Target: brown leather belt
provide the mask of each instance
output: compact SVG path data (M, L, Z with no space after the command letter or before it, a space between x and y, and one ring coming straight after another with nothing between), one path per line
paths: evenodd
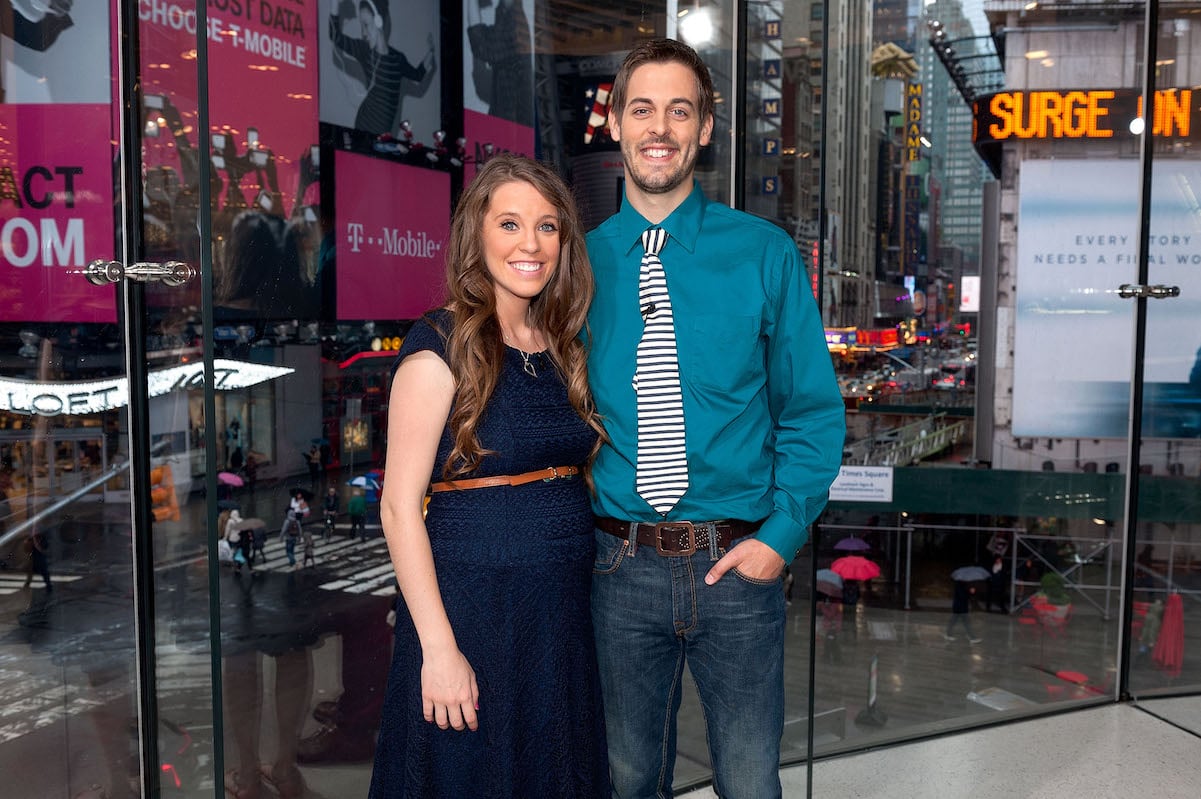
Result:
M516 486L539 481L548 481L573 477L580 474L580 466L557 466L515 475L502 475L487 477L455 480L442 482L432 483L429 489L431 493L499 486Z
M709 547L709 531L715 529L718 547L727 548L736 540L754 534L762 525L763 521L753 522L731 519L709 522L680 521L636 524L636 540L638 544L654 548L659 554L672 556L689 555ZM622 539L628 539L631 523L610 517L595 517L594 522L597 529Z

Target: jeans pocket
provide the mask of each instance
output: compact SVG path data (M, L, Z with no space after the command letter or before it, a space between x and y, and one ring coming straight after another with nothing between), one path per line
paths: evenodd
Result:
M782 586L782 575L767 579L753 578L743 574L736 566L729 571L739 579L751 585L766 587Z
M595 535L596 539L596 549L593 572L598 575L611 574L617 570L625 556L629 545L627 541L607 533L597 531Z

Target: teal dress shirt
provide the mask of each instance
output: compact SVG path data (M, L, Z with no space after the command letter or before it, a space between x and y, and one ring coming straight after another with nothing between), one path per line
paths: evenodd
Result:
M823 325L795 243L780 229L764 220L707 200L695 182L690 196L660 225L670 234L661 254L672 303L681 376L690 488L665 520L707 521L730 518L765 522L756 536L790 563L807 538L807 529L827 502L829 486L839 470L845 435L844 408L826 345ZM597 287L590 311L589 381L610 440L601 450L592 470L597 491L592 506L596 515L641 522L664 521L635 491L637 416L633 385L637 345L643 329L638 298L641 234L651 224L624 200L621 209L586 237Z

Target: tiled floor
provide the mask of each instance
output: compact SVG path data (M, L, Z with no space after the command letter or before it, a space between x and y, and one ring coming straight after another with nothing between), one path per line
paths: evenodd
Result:
M1154 797L1158 799L1197 799L1201 794L1201 736L1188 730L1201 731L1201 697L1154 700L1141 705L1115 704L987 728L821 761L814 767L813 796L823 799L1030 799L1126 799L1130 797ZM804 766L781 771L784 797L805 797L807 776ZM689 799L706 799L716 794L707 788L684 794Z

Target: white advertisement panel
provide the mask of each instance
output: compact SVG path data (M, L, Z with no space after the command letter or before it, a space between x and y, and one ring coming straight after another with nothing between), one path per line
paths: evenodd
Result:
M1014 364L1013 433L1019 437L1076 437L1117 438L1127 436L1130 380L1132 376L1135 300L1118 297L1118 286L1138 282L1139 165L1136 160L1055 160L1023 161L1020 176ZM1201 436L1201 254L1201 163L1157 160L1154 171L1148 282L1180 287L1180 298L1148 301L1145 360L1144 436L1186 438Z

